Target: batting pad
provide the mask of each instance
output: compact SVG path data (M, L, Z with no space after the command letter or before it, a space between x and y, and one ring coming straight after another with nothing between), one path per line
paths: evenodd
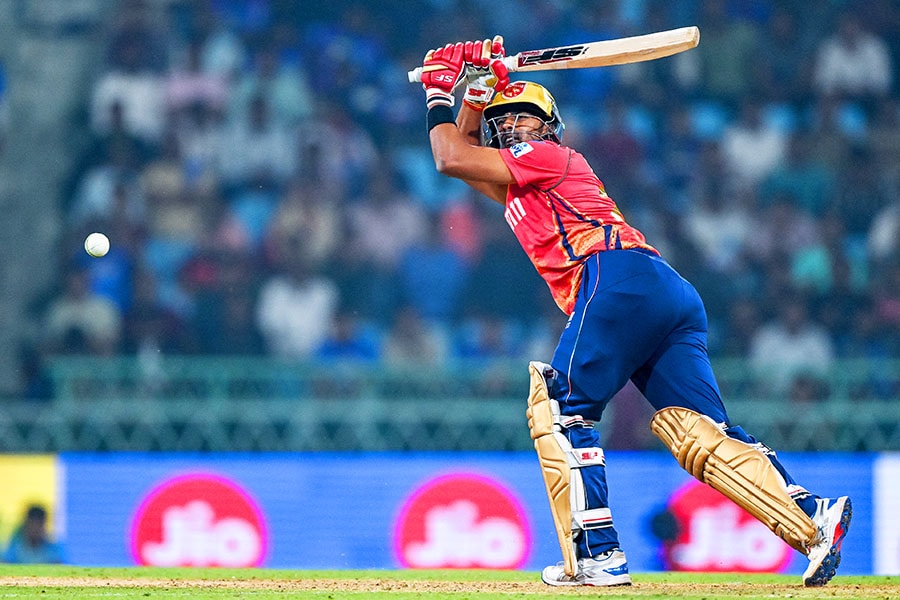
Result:
M784 480L764 454L753 446L728 437L710 418L691 410L679 407L668 407L657 412L651 420L650 427L654 434L663 441L683 468L696 478L720 492L770 528L777 535L795 549L806 555L817 533L814 523L787 494Z
M566 453L558 440L554 431L555 414L540 364L533 361L529 363L530 389L526 413L531 436L534 442L547 492L552 515L563 558L564 573L574 578L577 559L573 542L571 497L570 496L570 469Z

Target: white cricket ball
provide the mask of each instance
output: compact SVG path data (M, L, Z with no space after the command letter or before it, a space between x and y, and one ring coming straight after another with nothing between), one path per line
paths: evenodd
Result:
M94 257L101 257L107 254L110 248L110 242L108 237L102 233L96 232L88 235L84 243L85 252Z

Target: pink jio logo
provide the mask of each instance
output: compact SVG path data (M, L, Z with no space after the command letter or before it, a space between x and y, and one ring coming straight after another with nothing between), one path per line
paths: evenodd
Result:
M170 479L153 489L143 501L133 519L130 538L132 555L137 565L196 567L253 567L261 565L266 554L267 534L264 519L254 500L237 484L220 476L205 474L190 474Z
M394 537L395 553L401 565L407 568L456 568L519 569L526 563L531 545L531 536L525 512L513 494L498 482L478 475L462 473L437 477L414 491L403 507L396 524Z
M787 567L792 557L793 550L770 531L768 527L726 498L722 494L708 486L692 480L673 495L667 508L677 524L677 537L664 545L664 556L669 570L682 571L746 572L781 572Z

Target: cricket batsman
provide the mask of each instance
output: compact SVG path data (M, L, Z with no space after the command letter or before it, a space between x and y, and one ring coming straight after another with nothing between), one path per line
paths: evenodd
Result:
M509 82L501 36L490 40L449 44L426 53L421 77L427 104L427 130L437 171L459 179L504 207L507 223L568 319L550 363L531 361L527 420L544 478L563 562L543 569L542 581L551 586L615 586L632 584L625 554L621 548L608 499L605 459L598 431L593 426L614 396L630 379L656 411L649 425L684 469L743 508L810 561L802 577L805 586L824 586L835 574L853 511L849 497L823 498L809 492L792 478L773 451L729 420L707 353L707 313L697 292L624 217L581 153L562 144L565 126L553 96L543 86L527 81ZM454 115L457 86L464 88L458 112Z

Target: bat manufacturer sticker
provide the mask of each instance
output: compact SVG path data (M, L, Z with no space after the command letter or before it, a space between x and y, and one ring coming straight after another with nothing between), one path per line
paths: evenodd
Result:
M528 51L520 53L518 62L520 67L533 64L544 64L570 60L584 53L587 49L587 45L575 45L535 51Z
M526 142L521 142L516 144L509 149L511 153L514 158L518 158L532 151L533 147L530 143Z

